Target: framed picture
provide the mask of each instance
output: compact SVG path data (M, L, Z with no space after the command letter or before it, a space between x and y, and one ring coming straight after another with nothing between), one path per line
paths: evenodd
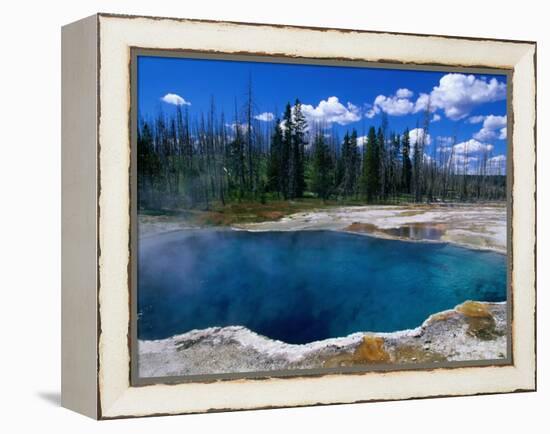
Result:
M529 42L98 14L63 27L63 179L62 404L97 419L526 391L536 389L535 294L535 208L536 44Z

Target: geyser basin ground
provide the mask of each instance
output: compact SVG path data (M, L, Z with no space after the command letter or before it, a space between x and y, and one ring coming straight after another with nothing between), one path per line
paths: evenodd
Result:
M506 256L485 249L506 253L505 207L424 206L386 206L343 207L296 214L271 222L237 225L242 231L233 231L229 228L206 229L198 227L177 216L140 216L139 311L139 376L144 377L177 376L347 366L374 363L406 363L505 359L507 351ZM486 301L464 304L469 299Z
M442 243L405 242L330 231L259 232L204 229L169 233L144 240L140 246L140 263L138 281L138 334L140 339L161 339L192 330L218 326L240 325L269 338L295 344L301 344L324 339L345 336L358 331L387 332L417 327L431 314L451 308L468 299L496 302L506 300L506 261L503 255L487 251L477 251Z

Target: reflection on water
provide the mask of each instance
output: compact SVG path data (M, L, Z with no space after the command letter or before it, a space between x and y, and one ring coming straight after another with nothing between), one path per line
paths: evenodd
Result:
M395 228L384 229L384 233L394 236L402 238L407 238L413 240L428 240L437 241L441 239L445 232L441 227L430 225L408 225Z

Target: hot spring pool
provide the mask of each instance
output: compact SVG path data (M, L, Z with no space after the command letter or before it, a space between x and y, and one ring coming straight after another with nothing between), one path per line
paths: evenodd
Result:
M412 328L421 324L430 314L451 308L468 299L483 301L506 301L506 256L494 252L472 250L441 243L411 242L381 239L360 235L330 231L254 232L205 229L167 233L140 240L138 266L138 339L161 339L192 330L216 326L241 325L270 338L298 344L334 337L339 337L360 331L385 332Z

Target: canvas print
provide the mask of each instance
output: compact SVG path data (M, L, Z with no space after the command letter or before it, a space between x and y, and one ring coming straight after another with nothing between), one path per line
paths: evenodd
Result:
M139 379L156 379L222 375L289 375L354 370L415 368L478 363L504 363L510 356L507 229L508 79L506 73L344 64L322 64L270 59L216 58L148 54L135 57L135 127L134 136L137 228L135 238L136 281L134 290L136 341L132 347Z

